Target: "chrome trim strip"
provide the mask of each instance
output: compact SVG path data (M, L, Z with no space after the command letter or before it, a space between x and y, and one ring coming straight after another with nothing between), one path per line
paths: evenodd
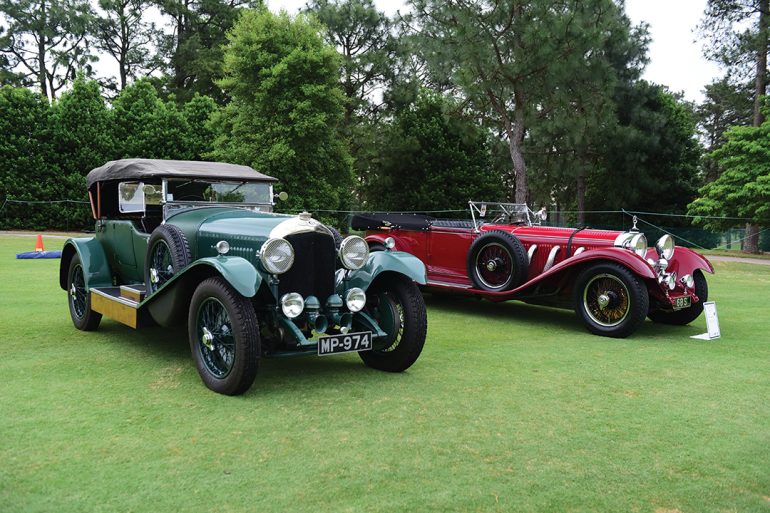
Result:
M532 244L534 245L531 245L528 251L528 262L531 264L532 259L534 254L538 247L538 245L536 244Z
M102 291L96 288L91 288L89 291L105 298L132 308L137 309L139 304L138 302L131 300L127 298L123 297L114 296L108 293Z
M547 261L544 267L542 272L545 272L549 270L554 264L557 255L560 250L560 246L554 246L551 250L548 257Z

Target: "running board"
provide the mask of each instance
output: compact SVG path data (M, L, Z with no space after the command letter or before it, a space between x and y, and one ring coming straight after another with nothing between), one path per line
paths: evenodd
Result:
M91 309L114 320L133 328L137 328L149 324L145 311L139 311L139 302L131 298L121 294L122 290L118 287L106 287L102 288L94 288L90 289Z
M471 289L473 285L467 285L455 283L448 282L434 281L427 281L426 286L432 287L436 287L458 289Z

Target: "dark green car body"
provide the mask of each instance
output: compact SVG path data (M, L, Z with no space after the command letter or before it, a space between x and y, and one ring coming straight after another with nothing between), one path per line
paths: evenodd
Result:
M272 178L222 164L135 160L113 162L92 171L89 190L96 220L94 237L67 239L62 254L59 285L70 294L70 311L76 328L94 330L103 314L136 328L155 323L165 326L181 325L187 320L191 348L205 383L214 390L226 394L243 393L255 378L244 358L319 353L318 341L323 337L344 336L348 333L370 333L374 346L362 357L369 366L378 367L376 354L392 359L393 343L408 335L408 314L412 291L400 305L392 288L417 291L415 284L425 284L425 268L420 260L406 253L385 251L362 255L355 252L357 241L355 235L341 242L338 233L304 213L297 216L272 213L272 203L254 205L172 201L170 179L190 180L180 185L218 183L258 185L272 189ZM124 213L125 187L142 192L142 209ZM412 348L410 356L389 370L400 371L411 365L420 351ZM148 190L164 192L158 205L145 204ZM276 256L261 255L267 240L275 242ZM417 326L416 342L421 350L425 335L425 326ZM420 296L415 312L425 325L424 304ZM285 265L291 255L290 268L271 273L266 266ZM213 295L198 290L205 281L214 291ZM245 376L233 378L240 364L246 366ZM305 309L294 317L300 295ZM110 200L122 203L119 209L108 207ZM244 343L249 351L245 357L238 352ZM216 325L224 334L216 335L209 325ZM245 308L245 322L236 319ZM214 374L204 377L207 364ZM362 292L367 301L360 310ZM224 345L216 348L218 335ZM344 264L352 258L356 265Z

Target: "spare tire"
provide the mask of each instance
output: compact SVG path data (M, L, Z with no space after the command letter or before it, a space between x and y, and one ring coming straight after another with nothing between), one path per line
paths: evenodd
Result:
M149 239L145 263L145 282L147 295L154 293L177 273L190 264L192 258L189 244L182 230L175 225L164 224L157 227L152 233Z
M471 245L467 257L467 268L468 274L474 286L479 289L496 292L514 289L520 285L526 280L528 273L528 257L523 245L517 237L510 233L498 230L494 230L486 233L477 238Z

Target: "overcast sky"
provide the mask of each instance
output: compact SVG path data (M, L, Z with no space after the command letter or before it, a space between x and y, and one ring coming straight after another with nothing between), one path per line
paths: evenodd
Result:
M626 0L626 11L633 23L637 24L643 21L649 23L652 40L649 50L650 62L645 71L644 78L652 82L668 86L674 92L683 91L686 99L698 102L703 100L702 90L712 79L721 75L719 68L714 64L705 60L702 55L702 42L695 42L697 35L694 30L702 17L707 0ZM306 0L266 0L270 9L276 11L284 9L291 13L296 12L306 4ZM389 15L393 15L397 10L405 11L405 2L400 0L374 0L377 7Z

